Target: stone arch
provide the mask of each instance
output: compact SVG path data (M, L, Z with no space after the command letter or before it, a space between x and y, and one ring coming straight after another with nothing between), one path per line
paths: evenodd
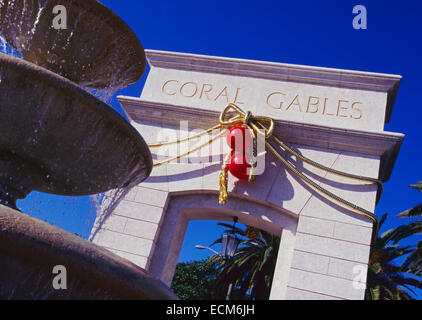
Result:
M223 205L218 205L218 193L214 191L195 191L170 193L157 240L156 246L150 264L149 271L170 286L174 273L188 223L193 220L210 220L231 221L234 215L239 218L239 223L246 224L266 231L281 237L281 242L274 277L273 286L270 299L284 299L286 294L288 277L294 249L294 244L298 220L297 215L266 201L248 196L232 194L227 204Z

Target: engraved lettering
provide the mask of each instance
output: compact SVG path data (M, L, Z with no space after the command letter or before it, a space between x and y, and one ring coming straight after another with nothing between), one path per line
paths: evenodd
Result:
M337 113L337 117L348 117L340 112L343 110L348 110L348 108L343 106L342 107L342 103L347 103L350 101L344 100L339 100L338 102Z
M172 96L176 95L177 89L173 92L170 92L166 90L166 89L170 83L176 83L177 86L179 82L180 81L174 80L169 80L165 82L162 88L162 92L167 95Z
M240 102L238 99L239 99L239 95L241 88L237 88L236 91L234 102L234 104L244 104L244 102Z
M220 98L222 97L226 97L226 102L229 103L230 103L229 97L228 94L228 90L227 85L219 94L214 100L215 101L216 101Z
M273 105L271 102L272 97L276 95L280 95L285 96L285 94L281 92L273 92L275 93L271 93L267 98L267 105L274 109L281 109L283 104L282 100L277 107L277 105Z
M301 113L302 111L303 113L302 106L299 99L299 95L296 95L296 96L291 103L287 108L286 110L288 110L293 106L298 106Z
M318 113L319 109L319 104L320 100L319 97L309 96L307 107L306 113ZM316 101L312 103L312 100ZM311 107L313 107L313 108L311 111Z
M210 99L209 94L213 89L213 85L211 84L203 84L200 96L200 99L202 99L204 95L206 96L207 100L210 100L211 102L211 97Z
M352 110L357 111L358 115L356 116L352 114L350 117L357 120L361 119L363 117L363 113L361 109L357 108L356 105L362 104L360 105L364 104L360 102L356 102L352 104L351 108Z
M364 102L355 102L351 100L322 97L315 95L307 95L287 93L276 91L266 95L266 103L269 108L282 111L282 110L289 111L293 113L306 113L310 115L329 116L358 120L363 118L364 114L362 107ZM224 103L228 103L232 102L238 105L246 104L242 98L243 90L248 90L248 88L238 88L208 83L199 83L192 81L187 82L173 79L165 81L161 89L162 93L169 96L174 96L178 95L187 98L192 98L211 102Z
M199 89L197 84L194 82L187 82L181 86L180 91L181 95L188 98L193 98L197 94ZM194 90L189 90L189 86L191 86L191 89L193 88ZM189 93L187 94L186 95L186 90Z
M325 98L324 101L323 114L325 115L334 116L334 114L331 114L327 112L327 106L328 98Z

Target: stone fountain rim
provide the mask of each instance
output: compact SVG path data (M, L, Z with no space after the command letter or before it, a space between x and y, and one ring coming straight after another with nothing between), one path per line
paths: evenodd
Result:
M138 59L134 63L140 66L136 76L132 80L125 82L122 88L130 86L140 80L145 72L146 68L146 57L144 48L139 38L130 26L119 16L106 6L97 0L71 0L75 5L81 7L94 13L95 16L102 17L107 24L120 35L123 40L122 41L129 45L134 51L135 55ZM96 87L91 88L96 90Z
M146 57L144 49L140 40L136 34L130 26L119 16L106 6L97 0L72 0L79 5L83 2L82 6L87 6L95 12L100 11L100 16L107 18L111 21L117 23L118 27L114 29L120 30L120 27L123 31L123 35L131 42L132 47L136 51L136 55L140 57L138 64L142 65L141 71L137 81L135 81L126 85L129 86L137 82L143 75L146 69ZM115 24L110 24L113 26Z
M70 94L84 101L84 105L94 111L98 112L110 120L131 138L132 143L137 144L138 149L142 151L143 157L145 159L146 171L146 178L150 175L153 168L153 161L151 153L147 144L143 138L137 130L120 114L109 105L93 95L70 80L40 66L16 57L0 53L0 66L5 65L9 68L13 69L17 72L24 72L25 75L33 78L37 81L44 81L48 86ZM93 193L84 192L80 193L68 193L65 195L76 196L89 195ZM131 184L119 186L125 187Z
M106 249L75 235L27 215L16 211L0 204L0 251L12 256L51 270L57 265L64 265L71 274L67 277L76 276L80 279L103 288L117 294L124 299L135 299L172 300L178 298L163 282L140 267Z

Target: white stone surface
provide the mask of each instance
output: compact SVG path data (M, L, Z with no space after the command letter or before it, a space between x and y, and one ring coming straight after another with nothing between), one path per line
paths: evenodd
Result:
M124 217L118 216L117 214L113 214L107 219L106 219L104 223L100 226L100 222L97 219L94 225L94 229L100 228L112 231L120 232L124 232L125 226L128 219Z
M358 276L368 262L372 228L372 222L315 191L291 172L270 154L265 157L266 171L252 183L240 181L229 175L229 202L223 206L218 204L219 177L222 160L229 150L223 139L179 162L154 168L150 177L140 185L131 190L108 217L98 216L93 231L93 241L147 269L151 273L170 286L188 222L194 220L216 220L231 221L233 216L239 217L239 222L259 228L282 237L270 299L364 299L362 285L367 279ZM302 155L333 169L375 178L388 179L404 135L383 132L383 128L390 115L400 80L399 76L231 59L148 51L151 70L140 99L125 97L120 98L133 126L138 130L148 143L180 139L216 124L218 115L229 101L257 114L275 118L277 136ZM324 188L370 211L375 209L376 186L327 173L281 151L282 155L294 164L298 170ZM152 148L155 163L176 154L173 148Z
M127 221L124 228L123 233L130 235L136 236L140 236L140 234L143 238L148 239L154 241L156 240L157 233L159 230L158 231L158 226L156 223L152 223L144 221L131 219L127 219Z
M333 237L334 231L335 222L332 221L315 218L303 216L299 219L298 232L306 234L321 236L326 237Z
M298 232L296 235L296 244L295 248L299 250L331 257L335 257L352 261L367 263L369 256L369 245L364 245L341 240L338 240L319 236L315 236L307 234L303 234Z
M287 300L346 300L335 297L329 296L325 294L321 294L295 288L289 287L287 289Z
M295 250L292 262L292 267L299 270L315 272L315 273L328 274L329 265L330 257L297 250Z
M331 69L331 74L341 75L336 86L331 82L327 85L321 68L307 67L307 76L318 78L323 85L314 83L308 84L305 76L296 79L288 78L275 80L264 76L259 78L240 76L236 71L235 66L240 64L243 60L235 59L225 59L226 66L210 65L204 68L207 58L194 55L177 56L179 63L184 65L184 69L172 68L162 60L168 58L161 54L161 60L156 63L152 62L151 70L143 91L141 98L148 101L175 104L191 107L220 111L222 105L233 103L246 107L255 114L264 114L273 118L306 123L322 124L335 127L376 131L382 131L386 117L386 112L388 93L386 86L383 93L376 82L383 78L391 81L390 88L400 81L400 77L372 74L373 80L372 90L368 90L367 86L361 89L347 87L346 82L341 83L341 76L347 78L348 71ZM273 69L288 70L287 66L273 63ZM254 68L259 69L259 63L255 62ZM369 73L360 73L362 79ZM149 56L151 62L154 51ZM175 59L176 55L168 59Z
M117 207L114 212L119 215L123 217L127 217L129 218L136 219L159 224L161 221L161 217L163 212L163 208L135 202L123 200Z
M143 256L148 257L151 251L155 246L152 240L142 238L128 235L107 230L100 230L97 234L93 241L93 242L101 245L107 248L123 251Z
M136 194L133 198L133 201L153 206L161 207L161 208L165 207L168 196L168 193L166 192L138 186L139 187L133 188L136 190Z
M301 289L342 299L355 300L362 300L364 296L365 290L359 287L354 285L353 281L320 274L294 269L290 271L289 286L294 288Z
M356 281L365 283L367 274L366 272L361 273L363 270L367 270L368 266L365 264L358 263L345 260L333 258L331 256L329 263L328 271L327 274L333 276L350 280L354 280Z
M372 232L372 228L364 227L336 222L335 224L333 237L337 239L350 241L363 244L367 244L371 242Z
M287 289L290 277L289 276L292 265L295 244L296 238L296 233L297 225L293 223L291 226L283 229L280 240L280 245L278 255L280 258L277 262L274 272L273 278L273 282L278 284L271 287L270 300L282 300L286 299L287 295Z

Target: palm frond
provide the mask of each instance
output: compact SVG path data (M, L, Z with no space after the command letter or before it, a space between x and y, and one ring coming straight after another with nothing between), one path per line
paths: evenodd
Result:
M422 192L422 183L421 181L419 182L415 185L410 185L409 187L416 189L421 192Z
M408 224L400 225L400 226L396 228L396 232L393 237L394 239L393 243L397 243L401 240L408 237L422 233L422 220L420 221L416 221Z
M397 215L397 217L404 218L421 217L422 215L422 202L414 207L401 213Z
M280 240L279 238L267 232L260 230L257 237L253 239L246 238L245 233L246 229L235 228L235 233L242 239L232 259L228 260L224 260L216 255L209 258L208 263L213 263L217 266L218 270L217 278L215 284L216 290L223 290L223 288L227 288L229 283L233 283L236 288L236 295L240 298L248 297L254 299L267 299L271 290L272 278L275 266ZM228 231L232 231L232 225L224 223L218 223L219 226L230 228ZM221 238L216 240L213 244L221 243Z

